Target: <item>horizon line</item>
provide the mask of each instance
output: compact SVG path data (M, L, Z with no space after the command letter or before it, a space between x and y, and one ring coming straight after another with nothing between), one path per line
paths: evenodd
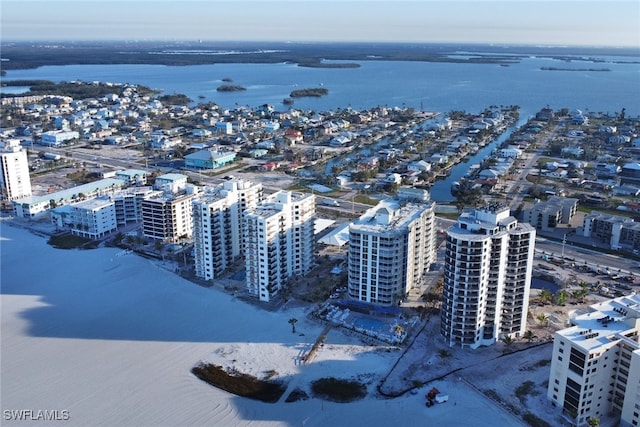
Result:
M24 43L54 44L91 43L121 43L125 44L146 43L189 43L193 44L216 43L268 44L270 43L283 44L385 44L426 45L458 45L481 46L516 47L559 48L597 48L620 49L634 49L640 51L640 45L575 44L565 43L541 43L537 42L522 43L467 41L413 41L391 40L267 40L201 39L187 38L173 39L151 38L129 39L30 39L4 39L0 41L0 45Z

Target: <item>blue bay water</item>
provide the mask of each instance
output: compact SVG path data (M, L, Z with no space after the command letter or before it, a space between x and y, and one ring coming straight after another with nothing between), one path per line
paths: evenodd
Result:
M341 68L333 69L300 67L294 64L223 64L184 66L138 65L82 65L48 66L30 70L9 70L3 80L24 79L46 79L56 81L79 80L142 84L169 93L183 93L196 102L211 101L225 108L243 105L254 107L264 104L272 104L281 109L286 109L282 102L292 90L320 86L328 88L329 94L320 98L297 98L293 107L318 111L334 110L340 108L366 109L377 106L405 106L430 111L447 112L460 109L475 114L492 105L519 105L524 117L532 115L544 107L577 109L594 112L615 113L625 108L628 115L640 116L640 58L626 57L609 58L618 61L637 62L627 63L573 61L569 63L549 58L528 57L506 67L495 64L469 64L390 61L362 61L359 68ZM223 78L231 78L234 84L244 86L247 91L220 93L215 89L223 84ZM591 68L607 68L612 71L544 71L541 67L584 69Z

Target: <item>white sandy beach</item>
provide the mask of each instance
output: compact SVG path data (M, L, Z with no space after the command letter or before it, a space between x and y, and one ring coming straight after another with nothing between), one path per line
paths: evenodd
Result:
M300 365L296 359L315 342L324 326L308 318L304 308L269 313L214 289L202 288L159 267L157 263L113 249L80 250L54 250L43 237L1 222L1 393L2 425L147 426L351 426L355 425L388 426L444 425L449 426L493 426L519 425L523 423L459 380L452 379L432 384L449 393L450 401L428 409L424 404L425 391L385 400L375 395L375 387L397 359L397 350L387 351L385 347L362 345L358 339L335 329L329 333L326 342L310 365ZM262 377L269 369L277 372L276 378L289 382L289 389L278 403L269 404L238 397L202 382L189 372L200 360L235 367L240 371ZM310 393L310 381L329 376L362 379L370 385L366 399L344 404L315 399L285 403L286 396L297 387ZM9 410L68 410L68 421L17 421L10 419ZM295 335L287 321L292 317L298 318Z

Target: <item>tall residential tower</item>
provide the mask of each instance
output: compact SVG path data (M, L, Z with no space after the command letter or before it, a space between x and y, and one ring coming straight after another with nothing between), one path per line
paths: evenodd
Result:
M0 150L0 201L11 201L22 198L31 196L32 193L27 154L20 146L19 140L8 140Z
M463 213L456 224L447 231L444 280L444 299L441 315L441 332L449 346L476 348L483 345L490 345L504 336L517 337L525 332L536 232L530 224L517 222L510 214L509 208L495 205Z
M419 284L423 276L435 259L435 250L434 203L403 203L384 200L349 227L348 282L349 297L362 301L386 306L397 304L412 287Z
M295 274L304 275L311 269L314 259L314 241L315 195L282 191L273 194L246 213L245 225L246 247L245 259L246 265L246 282L249 294L268 302L280 291L290 277Z
M229 181L217 186L207 187L194 198L192 206L193 218L193 231L195 270L197 276L206 280L211 280L217 277L245 253L245 239L244 235L245 223L245 212L249 209L254 209L262 198L262 185L243 180Z

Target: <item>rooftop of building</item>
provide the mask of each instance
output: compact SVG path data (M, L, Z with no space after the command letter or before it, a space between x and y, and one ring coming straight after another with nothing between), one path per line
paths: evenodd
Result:
M406 226L420 216L424 210L433 207L433 202L427 203L409 203L403 204L394 199L388 199L380 202L374 207L369 209L358 219L351 225L351 229L367 232L385 232L399 229Z
M168 173L157 177L156 180L171 181L186 181L188 177L186 175L175 173Z
M158 191L153 196L145 199L144 201L154 202L159 203L168 203L179 202L184 200L193 198L194 194L182 191L177 193L174 193L170 191Z
M147 174L147 172L143 170L133 169L127 169L125 170L121 170L116 172L116 176L120 175L121 176L126 176L130 177L143 176Z
M622 216L599 212L591 212L584 217L589 219L609 222L614 223L622 223L631 222L635 221L631 218Z
M109 200L108 198L104 198L100 197L100 198L89 199L71 205L75 208L86 210L97 210L109 205L114 205L113 201Z
M573 346L578 346L588 352L592 351L604 346L608 346L614 341L621 339L621 335L632 329L637 329L640 325L640 296L634 293L633 294L604 301L591 305L588 313L581 314L571 319L572 326L556 333L572 341Z
M136 186L134 187L128 187L120 190L113 194L113 197L142 194L147 194L151 193L155 191L162 192L159 190L154 190L152 186Z
M51 193L39 196L32 196L15 200L14 203L27 204L33 205L53 200L57 202L60 201L67 201L79 196L81 194L90 195L97 191L105 190L111 187L115 189L123 187L125 184L123 180L114 178L106 178L99 180Z

